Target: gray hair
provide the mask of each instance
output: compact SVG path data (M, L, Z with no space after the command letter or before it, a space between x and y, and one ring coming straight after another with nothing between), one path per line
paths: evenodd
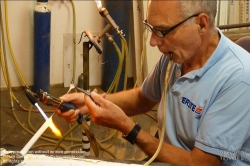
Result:
M181 0L179 1L183 17L189 17L191 15L198 13L205 13L209 16L210 22L210 27L213 27L215 24L215 19L217 11L217 0Z

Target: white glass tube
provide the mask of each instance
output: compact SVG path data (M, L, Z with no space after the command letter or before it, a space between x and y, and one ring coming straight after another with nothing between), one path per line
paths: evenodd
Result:
M35 134L24 147L21 151L20 153L24 156L30 149L39 138L48 127L52 122L52 116L45 121L45 122Z

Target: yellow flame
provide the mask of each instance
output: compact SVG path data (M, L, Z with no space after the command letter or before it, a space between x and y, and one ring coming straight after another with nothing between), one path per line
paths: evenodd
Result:
M49 126L54 134L54 135L58 137L62 137L62 135L59 129L57 128L53 122L54 121L52 121Z
M102 8L102 4L101 0L95 0L95 1L97 5L98 10L100 10L101 6Z

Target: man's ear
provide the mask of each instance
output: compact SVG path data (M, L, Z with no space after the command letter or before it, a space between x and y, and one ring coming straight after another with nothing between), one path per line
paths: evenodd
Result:
M208 15L204 13L202 13L197 16L197 20L200 21L198 23L200 27L200 32L203 33L209 29L209 25L210 21Z

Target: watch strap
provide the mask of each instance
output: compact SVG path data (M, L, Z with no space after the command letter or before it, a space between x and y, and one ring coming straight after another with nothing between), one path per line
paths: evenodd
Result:
M122 137L133 145L135 144L135 140L138 134L141 129L141 126L140 125L136 123L133 129L126 135L122 135Z

